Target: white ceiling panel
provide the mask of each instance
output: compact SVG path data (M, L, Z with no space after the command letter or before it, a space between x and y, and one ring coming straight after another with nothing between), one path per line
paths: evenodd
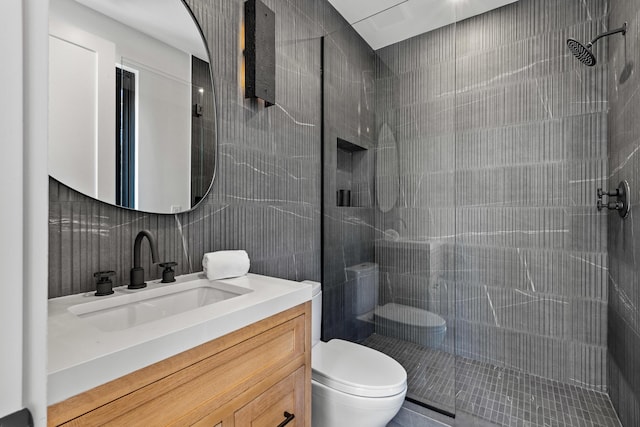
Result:
M491 10L514 2L518 0L360 0L328 0L338 11L345 18L373 49L378 49L418 35Z
M371 16L383 10L391 8L409 0L367 0L363 1L335 0L328 0L350 24ZM336 3L340 4L341 9L338 9Z

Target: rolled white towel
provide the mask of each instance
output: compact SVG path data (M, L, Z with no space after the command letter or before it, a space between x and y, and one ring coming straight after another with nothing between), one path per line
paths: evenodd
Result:
M243 250L229 250L227 251L219 251L207 253L203 256L203 269L209 280L215 280L242 276L249 272L250 262L247 252Z

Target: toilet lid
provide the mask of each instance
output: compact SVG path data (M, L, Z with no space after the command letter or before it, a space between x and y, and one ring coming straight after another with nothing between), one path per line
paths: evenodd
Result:
M328 342L320 342L312 348L312 379L330 388L346 393L364 397L383 397L392 396L403 392L406 388L407 375L405 369L396 361L390 357L378 351L343 340L335 339Z

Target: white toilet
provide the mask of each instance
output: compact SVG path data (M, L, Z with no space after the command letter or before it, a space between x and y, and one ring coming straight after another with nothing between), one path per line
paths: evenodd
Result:
M402 406L407 390L407 375L405 370L397 361L378 351L347 341L336 339L325 342L320 341L320 331L322 315L322 293L318 282L304 281L313 286L312 313L312 427L384 427L395 416Z

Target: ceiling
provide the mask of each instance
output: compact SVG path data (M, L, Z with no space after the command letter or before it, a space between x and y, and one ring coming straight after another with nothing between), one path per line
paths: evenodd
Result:
M328 0L365 40L375 50L412 37L488 11L518 0Z
M76 1L109 17L161 41L180 50L187 52L208 62L208 54L199 31L190 13L181 1L171 0L76 0Z

